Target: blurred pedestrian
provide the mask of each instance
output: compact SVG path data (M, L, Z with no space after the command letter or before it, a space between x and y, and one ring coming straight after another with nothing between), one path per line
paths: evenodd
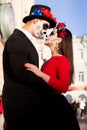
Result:
M83 120L84 119L85 113L85 108L86 104L84 98L82 98L80 102L80 109L81 111L80 116Z

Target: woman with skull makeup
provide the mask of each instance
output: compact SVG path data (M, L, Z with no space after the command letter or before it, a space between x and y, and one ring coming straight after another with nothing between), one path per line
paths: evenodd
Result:
M74 73L73 56L72 37L72 33L67 29L65 24L63 23L58 23L58 24L53 30L47 37L44 44L50 48L52 53L52 57L43 64L41 70L38 69L38 67L32 64L28 63L24 64L24 65L28 71L30 71L37 75L37 76L41 78L46 82L48 86L45 91L43 95L44 99L44 110L46 110L46 111L45 123L47 120L47 126L51 126L48 128L52 128L55 129L58 127L62 128L60 129L71 130L69 129L76 130L80 130L80 128L74 112L72 107L64 96L63 93L67 92L68 89L70 84L74 82L74 77L73 79Z

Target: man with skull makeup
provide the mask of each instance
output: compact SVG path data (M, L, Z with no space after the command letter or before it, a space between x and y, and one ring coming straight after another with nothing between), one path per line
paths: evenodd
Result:
M34 128L39 129L41 124L44 124L43 119L43 100L42 96L43 88L44 90L43 85L46 84L42 79L37 77L36 75L31 72L28 72L24 66L24 63L28 62L36 65L39 66L38 55L37 50L34 43L33 42L33 38L39 38L46 32L48 28L52 28L56 26L56 20L53 15L52 16L51 10L48 6L42 5L33 5L31 8L29 16L24 17L22 21L26 24L20 29L15 29L12 35L7 39L3 53L3 65L4 79L4 83L2 95L2 101L4 109L4 117L5 121L4 126L4 130L27 130L31 129L33 130Z

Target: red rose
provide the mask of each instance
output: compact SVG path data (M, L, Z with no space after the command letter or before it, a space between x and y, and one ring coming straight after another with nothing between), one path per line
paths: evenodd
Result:
M59 34L59 37L64 38L66 34L67 34L65 30L61 30Z
M58 25L58 28L62 28L66 27L65 23L58 23L57 27Z
M61 22L59 24L58 22L57 28L58 26L59 33L59 37L64 38L67 33L66 32L65 27L66 27L65 23Z

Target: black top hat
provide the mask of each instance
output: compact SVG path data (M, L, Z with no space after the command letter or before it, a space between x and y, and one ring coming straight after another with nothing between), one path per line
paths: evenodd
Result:
M44 20L45 20L50 23L50 28L51 28L55 27L57 22L56 23L56 19L51 12L51 11L50 7L49 7L45 5L34 5L31 7L30 14L29 15L23 18L23 22L25 23L33 19L38 18Z

